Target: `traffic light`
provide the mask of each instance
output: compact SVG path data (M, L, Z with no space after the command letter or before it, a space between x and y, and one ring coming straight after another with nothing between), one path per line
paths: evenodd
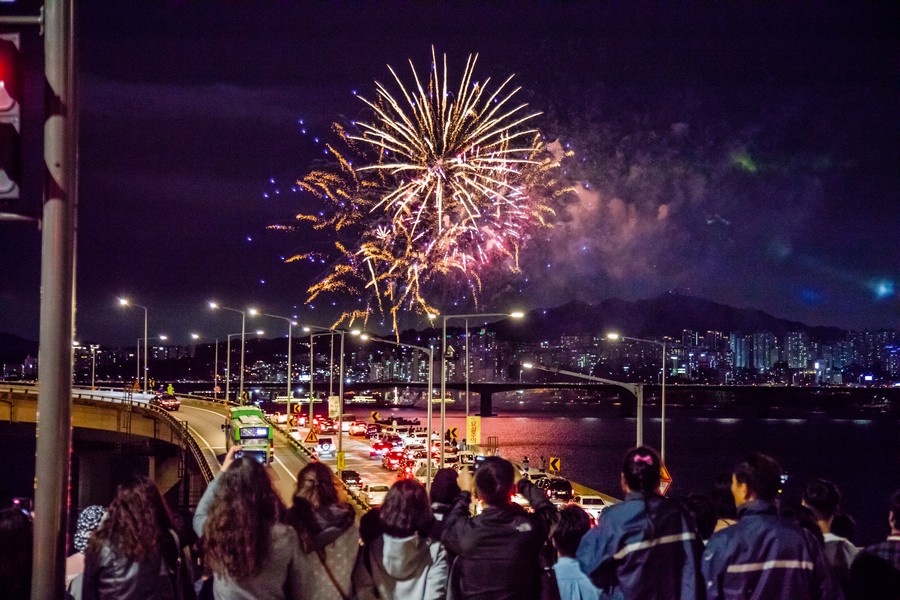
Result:
M20 198L21 176L21 105L23 89L22 80L22 58L20 48L20 37L18 33L0 33L0 201Z

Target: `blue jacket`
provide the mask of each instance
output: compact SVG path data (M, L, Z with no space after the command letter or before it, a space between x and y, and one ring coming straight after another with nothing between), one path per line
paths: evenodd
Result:
M646 498L641 493L630 493L623 502L605 509L600 515L597 525L584 536L577 551L577 558L581 568L605 595L600 597L632 600L641 599L674 599L691 600L704 598L703 582L700 574L699 563L703 547L691 516L679 503L656 495Z
M842 598L842 593L826 563L821 545L811 533L779 517L773 503L756 500L743 505L738 512L739 522L714 534L710 539L703 557L702 570L706 583L708 600L731 599L752 600L789 600L801 598L809 600L832 600Z

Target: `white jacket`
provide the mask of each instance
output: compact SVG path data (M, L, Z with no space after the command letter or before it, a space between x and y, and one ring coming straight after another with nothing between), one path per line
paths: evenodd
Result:
M399 538L384 534L373 542L367 551L365 547L360 550L353 576L354 589L357 600L369 600L379 598L383 600L443 600L446 596L448 572L449 568L446 552L440 543L417 535Z

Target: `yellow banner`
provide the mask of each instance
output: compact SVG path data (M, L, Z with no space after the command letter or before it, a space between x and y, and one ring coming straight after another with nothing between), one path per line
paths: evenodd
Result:
M467 420L466 431L466 442L468 446L479 445L481 442L481 416L469 416Z

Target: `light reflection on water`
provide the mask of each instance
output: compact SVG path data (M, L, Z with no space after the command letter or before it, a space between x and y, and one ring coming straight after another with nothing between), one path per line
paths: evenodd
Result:
M672 495L708 491L717 473L730 471L736 462L750 451L762 451L775 457L790 475L785 491L785 503L797 502L804 486L811 478L822 477L835 481L841 489L848 512L856 518L859 528L858 543L874 543L887 534L885 530L887 501L892 491L900 486L899 436L896 422L864 419L755 419L695 417L674 410L667 411L666 450L667 465L674 478ZM582 407L554 406L552 411L514 412L508 403L494 408L501 416L482 419L482 441L487 442L487 436L498 436L501 456L520 461L527 455L531 466L539 466L541 456L560 458L562 475L620 498L619 475L623 454L636 442L636 419L616 416L603 416ZM660 418L644 418L644 443L658 448L661 425ZM447 411L447 426L465 431L464 414L455 408ZM422 417L423 424L426 411L412 409L396 413ZM434 416L436 430L439 425L437 411Z

